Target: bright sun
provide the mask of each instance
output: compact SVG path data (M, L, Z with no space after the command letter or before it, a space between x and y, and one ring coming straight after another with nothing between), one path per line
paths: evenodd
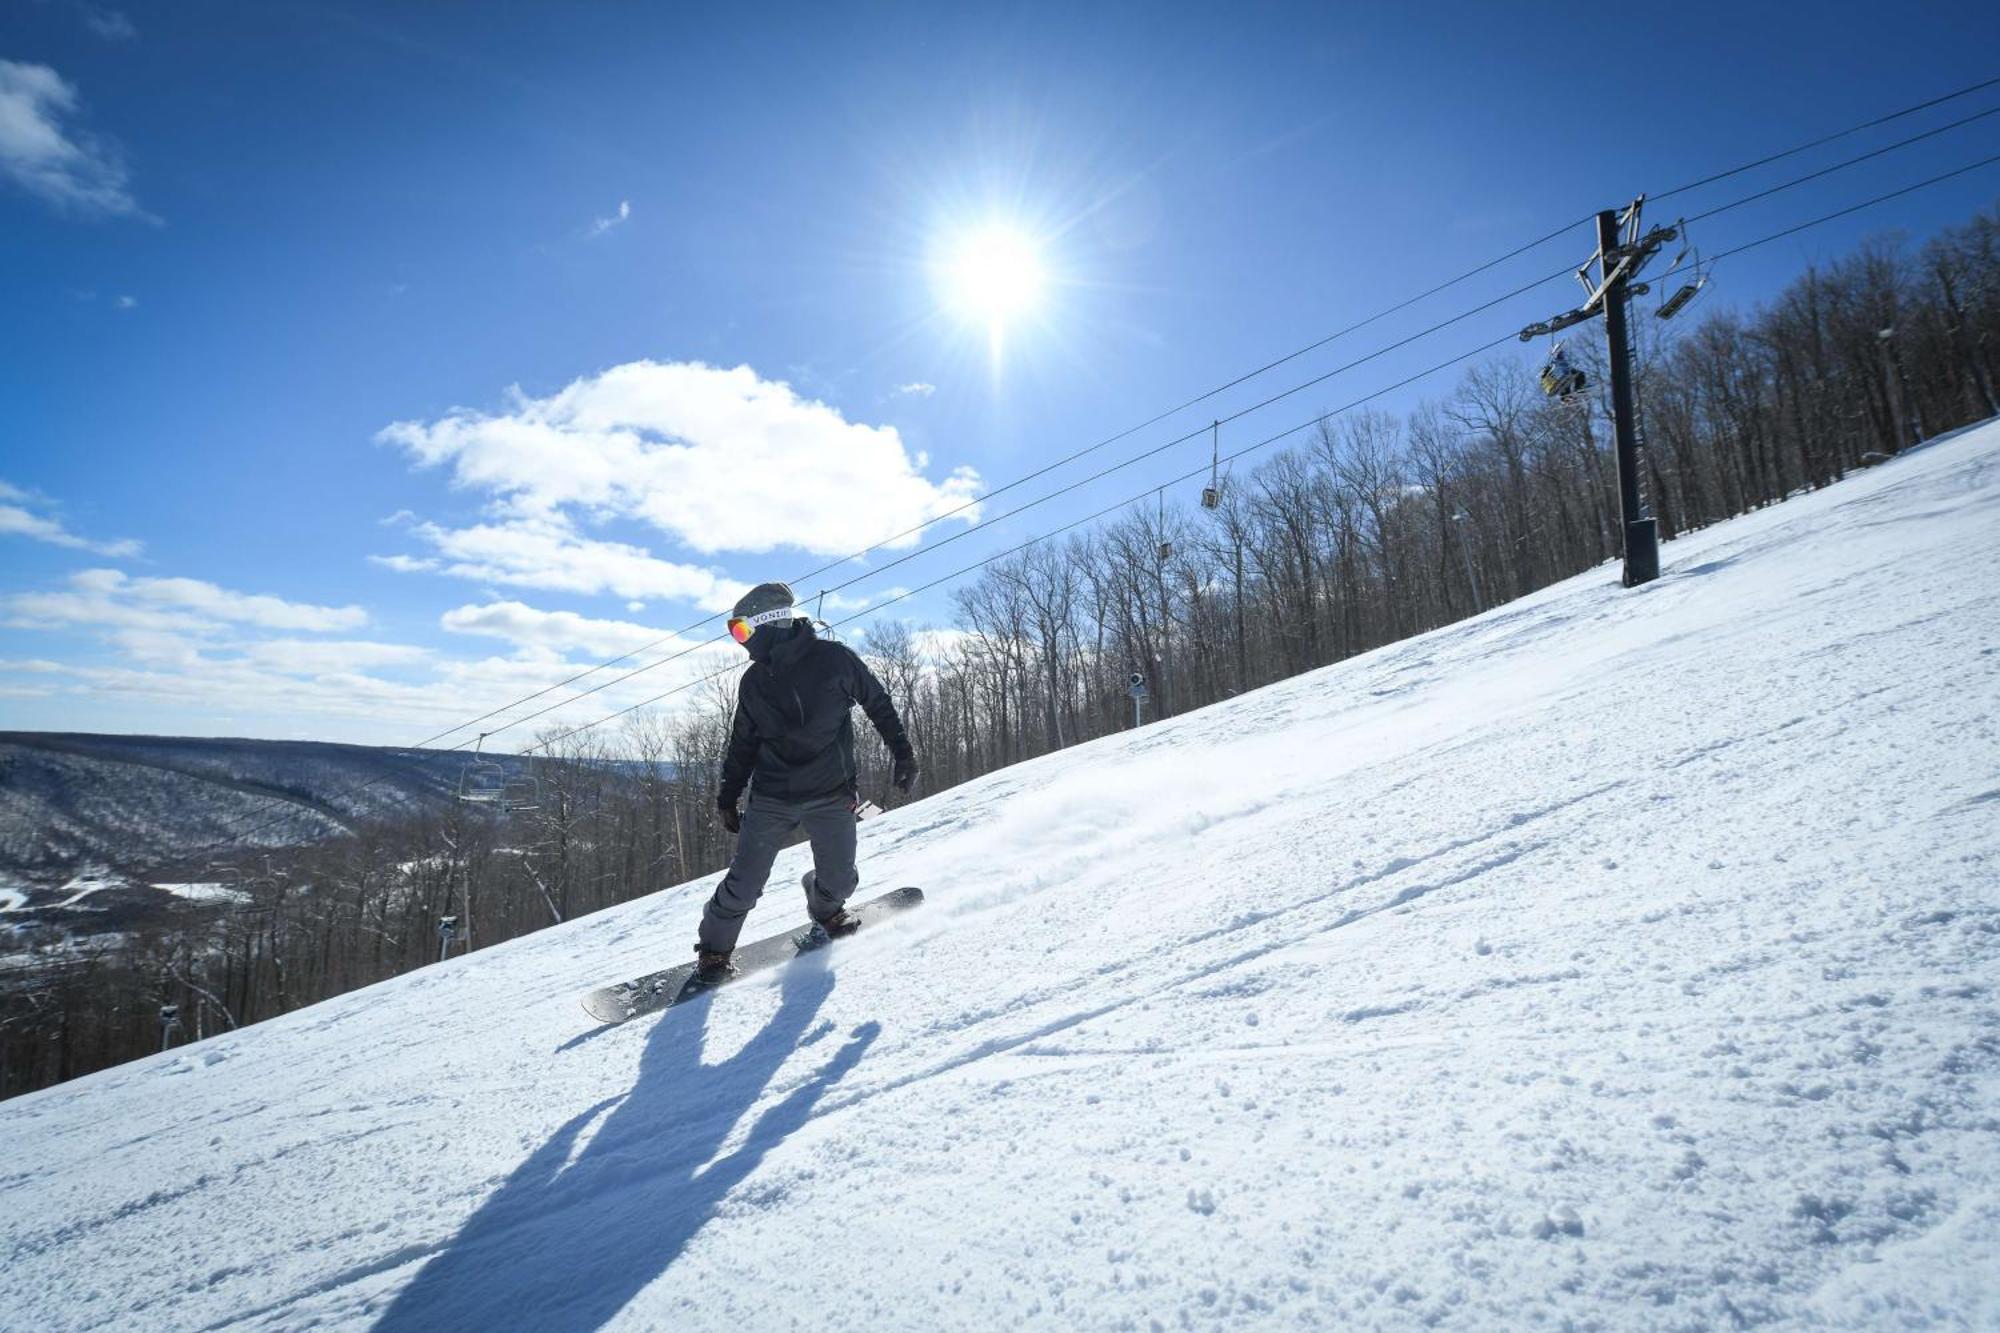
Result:
M1035 244L1020 231L1001 225L991 225L965 235L947 255L944 266L945 290L950 304L962 317L998 330L1013 318L1030 312L1039 304L1045 284L1045 272Z

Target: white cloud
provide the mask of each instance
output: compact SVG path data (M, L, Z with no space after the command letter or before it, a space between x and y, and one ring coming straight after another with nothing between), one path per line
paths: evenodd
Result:
M0 685L12 698L46 700L51 721L69 728L311 736L396 745L585 673L601 659L662 637L650 627L542 610L516 602L466 607L446 617L446 630L502 638L509 652L458 658L426 647L375 640L301 636L288 628L295 624L314 635L356 623L359 610L310 606L225 590L193 579L131 579L114 570L91 570L72 577L57 589L0 598L0 620L28 629L93 631L113 654L109 660L0 659ZM610 685L611 674L592 679L608 686L594 695L539 700L555 709L507 737L525 745L543 728L580 726L711 673L741 667L741 652L724 645L707 647L629 680ZM657 646L660 655L701 642L675 638ZM670 709L694 696L676 694L661 705Z
M367 614L359 607L329 607L290 602L274 596L234 592L200 580L181 578L131 578L115 569L91 569L70 575L67 591L20 593L0 599L0 604L15 625L46 629L92 626L163 632L204 632L228 623L266 629L323 632L354 628L367 623Z
M0 176L64 211L83 216L145 216L128 190L128 171L114 146L66 123L80 104L76 89L48 66L0 60Z
M92 571L109 577L105 585L116 591L129 591L130 595L148 603L184 608L216 619L274 629L326 632L355 628L367 624L367 613L358 606L332 607L292 602L270 595L236 593L204 581L185 578L149 578L129 579L115 571Z
M112 558L126 558L138 555L142 548L139 542L130 539L107 542L94 541L69 532L60 520L47 513L35 513L36 509L48 510L54 506L44 498L0 481L0 535L23 536L67 548L87 551Z
M139 304L137 299L129 295L121 294L116 299L114 303L116 310L129 310L137 308Z
M830 592L824 599L825 612L860 611L879 602L907 595L910 590L899 586L854 596ZM816 596L805 599L817 609L819 602Z
M455 661L383 644L305 641L288 647L220 645L149 658L130 653L122 664L62 663L8 688L56 692L67 726L107 730L148 730L294 735L398 745L537 691L596 664L542 651ZM545 716L510 732L490 750L525 746L545 727L583 725L712 672L742 665L733 647L734 658L700 652L589 696L565 702ZM418 679L390 679L365 669L390 657L407 660L422 672ZM660 703L668 709L694 696L685 691ZM246 730L241 719L266 718L264 725ZM172 727L151 722L156 717L171 718Z
M152 623L140 620L107 631L104 637L130 659L153 666L183 668L193 666L201 660L201 643L220 628L185 618L163 617Z
M645 650L648 656L661 655L700 645L705 639L686 639L660 629L630 622L590 618L566 611L545 611L514 600L480 605L466 605L447 612L440 618L440 626L449 632L497 637L519 646L566 651L575 650L600 660Z
M827 404L799 397L786 383L762 380L748 365L725 370L704 364L642 361L620 365L541 399L515 392L508 412L496 415L460 409L434 422L402 421L385 428L377 438L406 450L420 465L450 467L455 485L487 493L504 527L565 521L570 510L592 519L626 518L640 521L700 552L763 552L791 546L819 554L843 554L958 508L976 493L978 475L966 468L935 484L923 474L929 460L909 452L895 428L850 422ZM905 548L919 539L911 534L894 543ZM976 522L976 505L957 517Z
M402 554L368 555L367 561L400 573L436 572L441 567L441 562L435 559L414 557Z
M913 643L920 655L929 661L936 662L953 654L969 640L976 636L959 628L945 627L920 629L912 634Z
M615 214L611 216L602 216L595 218L587 234L590 238L595 238L628 221L633 213L629 201L621 201Z
M337 675L385 667L422 665L434 659L430 651L419 646L361 640L307 640L286 638L260 641L241 647L245 659L268 669L286 674L316 676Z
M431 544L441 557L371 556L373 563L401 572L438 572L486 583L588 594L611 594L625 599L660 598L690 602L708 610L725 610L749 586L710 569L660 560L639 546L582 537L559 515L453 529L423 522L412 528L413 535Z
M926 382L912 382L898 386L893 392L893 396L902 397L915 397L928 398L936 393L936 386Z

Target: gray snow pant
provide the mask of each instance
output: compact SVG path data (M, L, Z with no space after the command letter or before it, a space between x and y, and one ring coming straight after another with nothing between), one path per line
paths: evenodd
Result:
M700 948L725 952L735 948L745 919L762 894L782 842L802 825L809 839L816 869L807 899L808 912L816 919L831 915L854 893L859 879L856 864L856 817L848 797L841 793L799 802L778 800L753 794L742 813L741 827L731 865L705 907L699 933Z

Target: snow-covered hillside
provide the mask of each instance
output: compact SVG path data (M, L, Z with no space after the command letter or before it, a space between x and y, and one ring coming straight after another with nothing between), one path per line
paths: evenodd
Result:
M862 846L869 885L925 884L930 906L773 977L623 1028L592 1030L575 999L590 984L685 958L705 885L690 885L244 1031L0 1105L0 1322L14 1328L757 1329L1460 1327L2000 1326L2000 427L1986 426L1756 516L1671 544L1663 580L1627 593L1606 568L1459 626L1189 716L1009 770L868 824ZM789 853L752 935L803 921Z

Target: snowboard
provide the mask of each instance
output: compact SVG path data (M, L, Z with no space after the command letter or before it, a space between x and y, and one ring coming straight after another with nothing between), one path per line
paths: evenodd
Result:
M721 982L705 983L695 978L696 964L691 962L627 981L591 990L582 999L584 1010L601 1023L616 1024L665 1009L708 992L735 979L784 964L799 956L825 947L833 942L816 924L739 946L732 957L738 971ZM918 887L903 887L847 908L861 919L863 929L922 904L925 896Z

